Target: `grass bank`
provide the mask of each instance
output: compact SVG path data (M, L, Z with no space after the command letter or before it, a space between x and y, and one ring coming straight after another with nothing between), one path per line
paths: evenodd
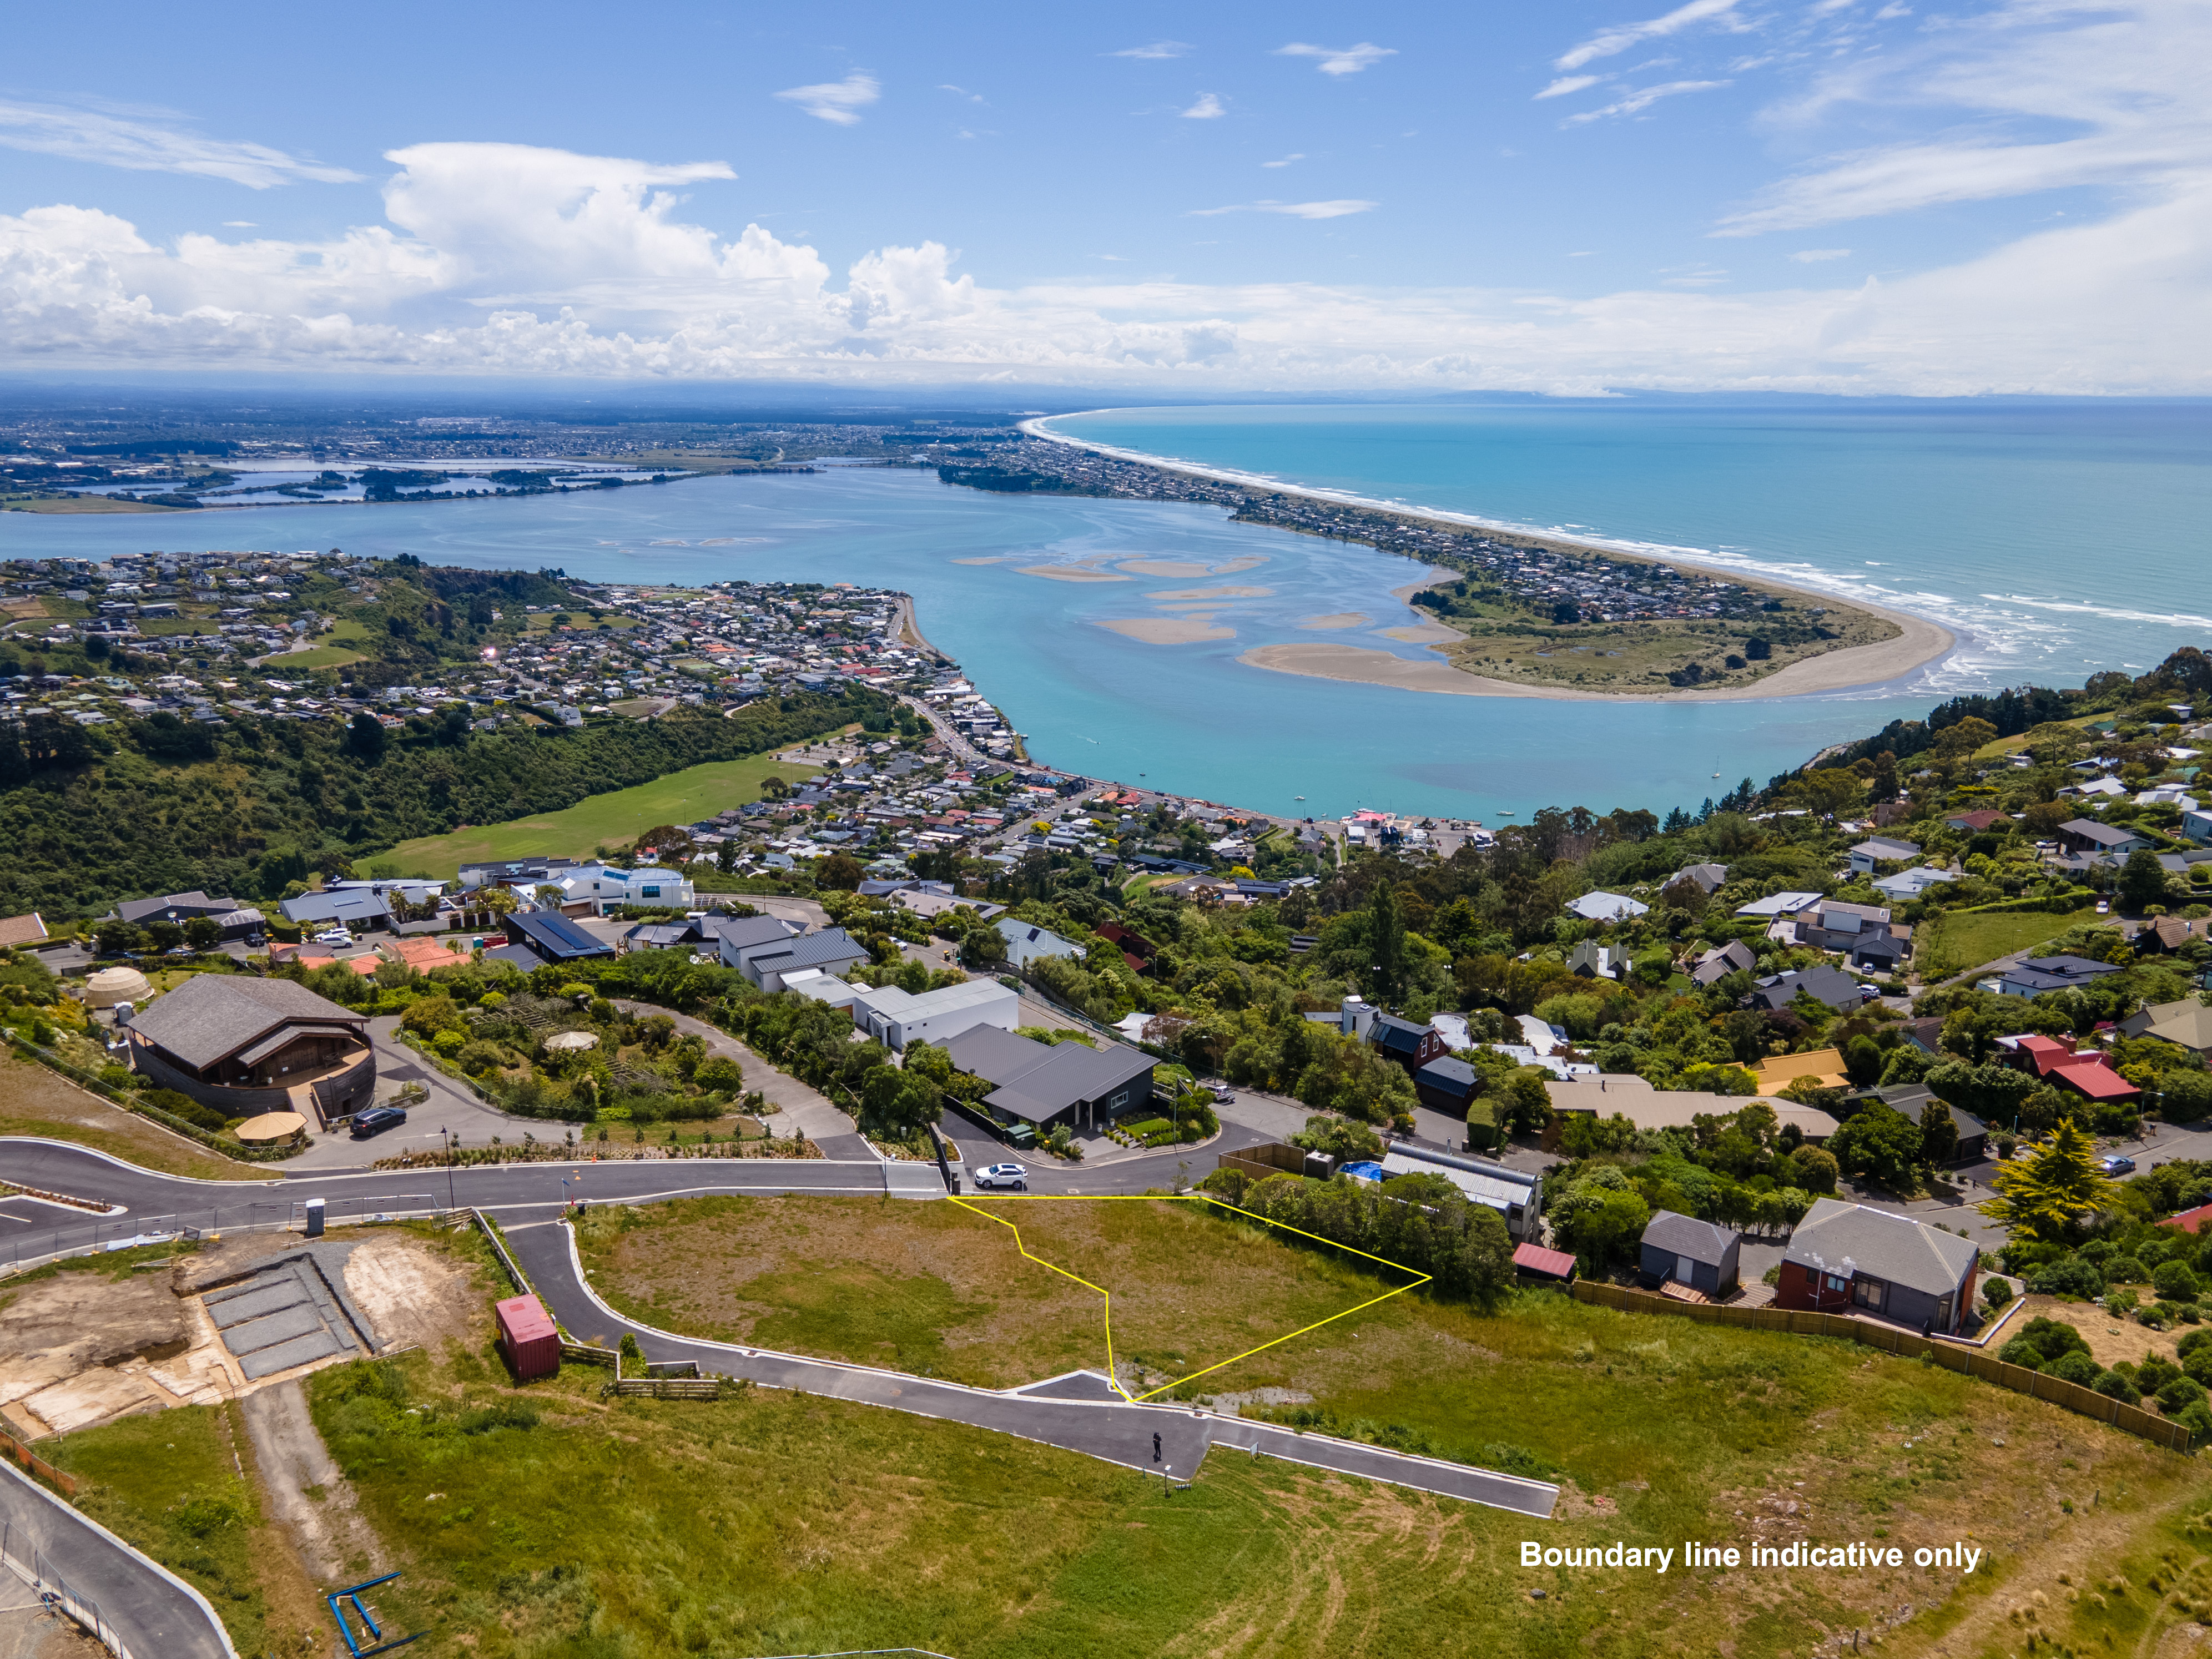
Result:
M1923 978L1930 981L1958 974L2029 948L2094 918L2094 904L2065 915L2037 912L1959 914L1941 916L1925 929L1928 935L1917 947L1916 957Z
M663 823L684 823L760 798L762 781L772 775L793 783L815 771L763 755L695 766L629 788L595 795L562 811L402 842L377 860L396 862L404 872L453 878L462 863L544 855L586 857L598 844L625 848L645 830Z
M45 1066L9 1053L0 1055L0 1136L35 1136L66 1141L107 1152L148 1170L205 1180L264 1182L282 1177L280 1170L269 1165L240 1163L204 1150L185 1139L77 1088Z

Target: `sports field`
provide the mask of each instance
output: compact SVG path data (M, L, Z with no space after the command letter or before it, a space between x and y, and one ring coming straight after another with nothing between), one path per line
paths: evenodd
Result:
M671 823L681 824L759 798L763 779L774 775L793 784L816 770L763 755L692 767L633 787L594 796L563 811L405 842L375 860L397 863L404 873L453 878L461 863L541 855L588 857L595 847L626 848L646 830Z

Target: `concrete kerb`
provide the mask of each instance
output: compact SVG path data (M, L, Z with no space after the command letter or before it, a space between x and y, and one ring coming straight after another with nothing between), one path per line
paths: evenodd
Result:
M199 1590L110 1531L100 1522L80 1511L10 1465L0 1462L0 1473L58 1512L65 1520L94 1534L131 1559L138 1569L163 1581L188 1598L205 1618L214 1643L213 1651L218 1651L228 1659L240 1659L228 1633L210 1603ZM134 1659L168 1659L167 1655L137 1655Z

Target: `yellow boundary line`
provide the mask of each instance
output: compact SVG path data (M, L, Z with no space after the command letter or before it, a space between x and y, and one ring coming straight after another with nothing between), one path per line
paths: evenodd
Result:
M1431 1282L1432 1276L1336 1241L1245 1211L1205 1193L1179 1194L1120 1194L1090 1197L1068 1194L1009 1194L988 1202L1109 1202L1201 1201L1221 1207L1240 1219L1260 1222L1414 1276L1413 1281L1140 1395L1131 1395L1119 1382L1113 1355L1110 1291L1028 1250L1016 1223L983 1210L966 1199L948 1194L949 1201L1012 1231L1020 1255L1098 1294L1103 1300L1108 1364L1107 1376L1112 1389L1131 1403L1140 1403L1176 1388Z

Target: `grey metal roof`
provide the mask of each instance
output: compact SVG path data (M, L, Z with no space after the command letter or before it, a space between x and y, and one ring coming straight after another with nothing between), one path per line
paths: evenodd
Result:
M771 943L765 948L747 950L746 961L763 971L786 975L794 969L869 959L870 951L841 928L828 928L804 936L787 939L781 945Z
M954 1067L1000 1085L987 1099L988 1104L1032 1122L1042 1122L1080 1101L1098 1100L1149 1073L1156 1063L1152 1056L1110 1042L1095 1049L1076 1042L1049 1046L988 1026L979 1026L951 1039L945 1046Z
M1923 1225L1908 1218L1839 1200L1821 1198L1797 1225L1785 1253L1785 1260L1838 1276L1855 1272L1938 1297L1954 1291L1980 1255L1972 1242Z
M211 897L203 891L196 890L149 897L118 903L116 913L120 920L135 927L175 912L178 917L218 916L238 908L238 901L232 897Z
M1692 1261L1719 1267L1738 1237L1734 1231L1715 1224L1662 1209L1654 1213L1642 1237L1642 1242Z
M349 889L305 894L280 902L280 908L289 921L301 923L380 918L391 915L389 902L381 895L373 890Z
M131 1030L141 1040L149 1042L194 1069L201 1069L255 1042L280 1027L305 1022L340 1026L356 1036L366 1030L367 1019L289 980L255 978L237 975L196 974L135 1015Z
M747 917L706 917L699 924L705 932L730 945L735 951L761 945L781 943L794 937L792 927L782 920L769 915Z
M1480 1078L1474 1067L1468 1062L1455 1058L1445 1057L1430 1060L1415 1073L1417 1080L1427 1080L1433 1084L1455 1085L1473 1089L1479 1085Z

